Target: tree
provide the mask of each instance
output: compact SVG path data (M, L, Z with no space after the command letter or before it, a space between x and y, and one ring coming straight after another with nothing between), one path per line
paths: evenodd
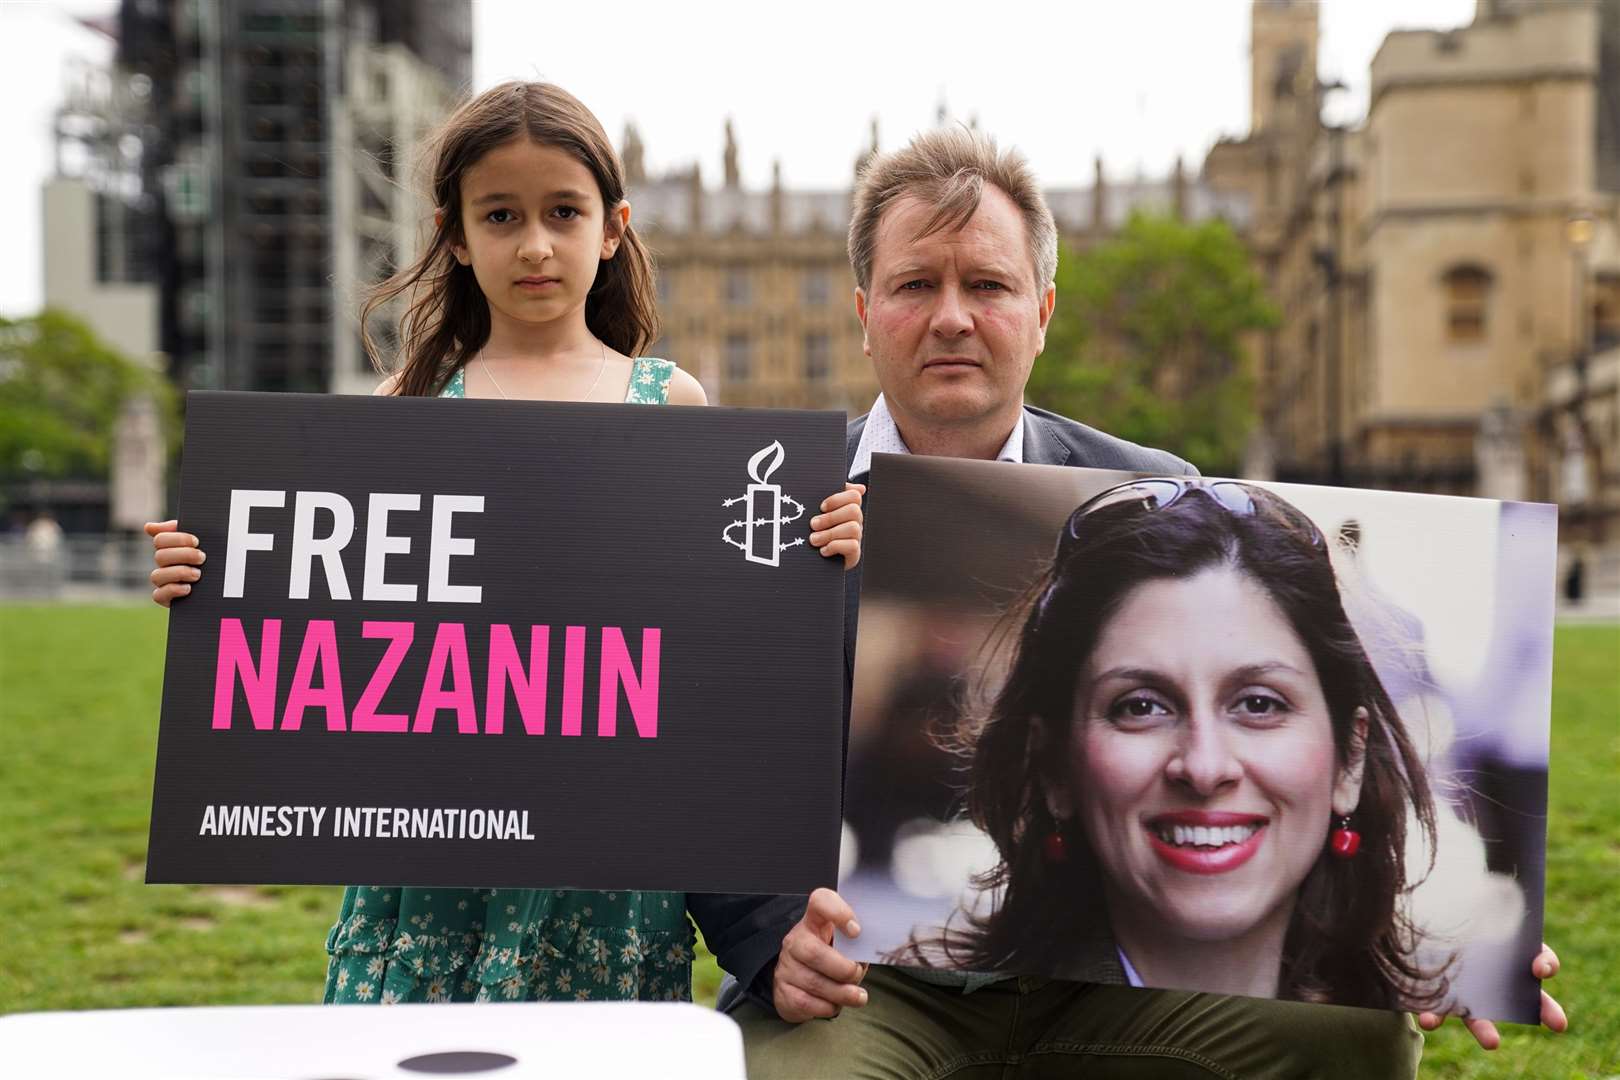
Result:
M156 401L165 432L171 440L175 431L175 395L165 379L102 342L82 321L62 311L48 309L38 315L15 320L0 318L0 475L51 478L104 476L108 471L116 422L125 403L140 394Z
M1236 473L1254 418L1252 381L1244 362L1242 342L1245 333L1273 325L1277 319L1242 244L1223 220L1191 223L1137 214L1115 237L1084 253L1064 252L1057 275L1057 301L1042 356L1037 360L1027 389L1030 403L1075 417L1125 439L1173 451L1209 473Z

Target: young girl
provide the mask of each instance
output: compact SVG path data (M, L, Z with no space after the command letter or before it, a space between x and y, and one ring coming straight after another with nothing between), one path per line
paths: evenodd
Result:
M435 230L431 246L416 263L379 286L362 311L362 326L375 307L403 294L412 301L401 322L402 358L397 370L378 389L378 394L706 405L702 386L669 361L639 356L656 335L653 272L647 251L632 229L621 163L599 122L576 98L547 84L508 82L480 95L449 117L432 146ZM349 887L327 942L330 959L325 998L329 1002L641 999L688 1000L694 939L683 894L510 889ZM189 593L205 557L195 538L170 521L146 525L155 545L154 600L163 606ZM822 503L809 540L826 556L841 556L850 568L860 559L861 488L851 485ZM378 365L378 350L366 335L367 351Z

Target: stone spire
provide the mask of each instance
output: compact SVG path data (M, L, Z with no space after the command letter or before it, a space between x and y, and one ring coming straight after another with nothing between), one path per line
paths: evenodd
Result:
M728 117L725 122L724 184L727 189L735 190L740 187L740 173L738 157L738 148L732 120Z
M703 227L703 208L704 194L700 164L694 160L691 166L688 178L689 220L689 228L692 233L702 232Z
M869 161L879 153L878 117L874 114L870 121L870 147L862 152L856 157L854 172L857 177Z
M773 232L778 234L782 231L784 223L784 197L782 181L782 170L780 158L775 158L772 164L772 182L769 201L770 224Z
M1099 233L1107 229L1107 196L1102 156L1098 154L1095 159L1095 171L1092 197L1093 203L1091 228Z
M644 184L646 180L644 145L633 122L626 121L621 154L627 185L632 187Z

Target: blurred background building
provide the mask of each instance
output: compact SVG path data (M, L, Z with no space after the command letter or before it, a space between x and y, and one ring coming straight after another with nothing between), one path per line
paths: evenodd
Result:
M1304 0L1259 0L1252 7L1252 119L1249 134L1217 143L1204 164L1204 180L1218 189L1247 192L1254 212L1248 236L1282 317L1258 344L1259 459L1272 461L1277 479L1560 502L1567 574L1579 560L1589 584L1620 590L1620 239L1620 1L1479 0L1473 24L1450 31L1394 31L1372 60L1370 111L1360 126L1324 125L1321 100L1335 89L1317 78L1318 7Z
M471 81L470 0L123 0L114 16L86 24L117 43L111 67L76 66L68 75L55 126L56 161L43 201L46 305L77 316L117 352L162 372L177 389L368 392L377 382L361 352L356 314L363 290L413 255L428 211L412 172L422 138L449 110ZM143 582L149 556L136 545L87 537L135 530L167 504L168 447L151 401L134 397L119 420L107 478L0 477L12 518L58 522L69 538L69 577ZM26 569L0 577L26 583L39 577Z
M410 254L420 213L404 174L411 150L471 79L471 17L469 0L348 0L339 4L321 0L123 0L119 13L116 78L145 85L140 171L143 192L158 198L153 240L160 265L162 347L175 382L185 388L320 391L347 389L357 368L350 300L358 290Z
M1109 183L1098 158L1093 184L1047 192L1066 244L1081 254L1116 236L1132 213L1230 223L1250 253L1278 314L1275 326L1250 334L1256 418L1244 469L1257 477L1559 502L1566 589L1620 596L1620 0L1479 0L1471 24L1450 30L1395 30L1372 59L1368 114L1352 126L1327 124L1323 105L1340 87L1318 77L1319 9L1311 0L1256 0L1251 4L1250 130L1218 141L1200 167ZM363 393L377 382L360 349L356 313L365 288L414 257L429 218L416 156L423 137L471 86L470 0L127 0L98 28L118 42L110 69L79 68L67 82L57 124L57 176L46 186L46 303L81 315L107 343L167 375L175 387ZM710 180L699 165L650 176L642 133L627 127L621 145L637 220L656 256L664 335L652 349L691 370L720 404L866 410L877 390L853 314L845 242L851 191L796 188L777 165L768 188L745 188L740 163L746 139L725 120L725 149ZM57 486L36 502L75 503L77 528L132 527L161 499L166 454L151 414L135 401L120 422L113 474L105 485ZM879 147L876 121L856 168Z
M57 177L47 187L47 304L83 313L109 341L137 356L157 355L179 388L356 392L376 385L360 355L355 311L362 291L413 255L428 209L415 181L416 150L471 82L470 0L346 0L342 4L315 0L123 0L116 18L96 25L117 41L116 61L110 70L84 69L70 80L57 125ZM94 268L94 281L73 277L86 265Z
M164 362L159 321L162 260L156 244L157 202L141 190L139 117L149 85L82 63L69 71L55 122L55 175L45 186L42 203L45 304L80 317L97 336L140 365L161 372ZM117 421L110 474L106 477L26 478L8 485L7 501L50 507L53 519L71 533L98 531L108 526L139 529L146 507L163 504L166 444L150 399L138 395L127 402Z
M853 308L854 281L846 246L851 209L851 189L807 190L786 186L777 163L769 190L747 190L740 184L739 137L727 121L721 183L706 186L699 166L660 178L648 178L642 164L646 150L638 131L627 130L622 147L636 220L656 255L664 335L652 351L677 360L701 379L712 401L737 406L846 409L855 416L868 410L878 391ZM1108 184L1098 159L1094 186L1046 191L1065 243L1080 251L1116 232L1133 213L1169 215L1189 221L1221 216L1241 228L1246 220L1247 192L1220 192L1177 169L1172 177ZM874 120L870 147L853 164L850 180L880 144ZM942 105L936 122L951 123Z

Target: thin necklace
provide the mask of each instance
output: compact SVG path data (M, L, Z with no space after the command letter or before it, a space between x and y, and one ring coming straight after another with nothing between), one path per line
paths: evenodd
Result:
M605 370L606 359L605 342L598 341L602 351L601 361L595 379L582 397L574 400L588 401L599 383ZM488 367L481 348L477 358L479 365L502 399L511 400Z

